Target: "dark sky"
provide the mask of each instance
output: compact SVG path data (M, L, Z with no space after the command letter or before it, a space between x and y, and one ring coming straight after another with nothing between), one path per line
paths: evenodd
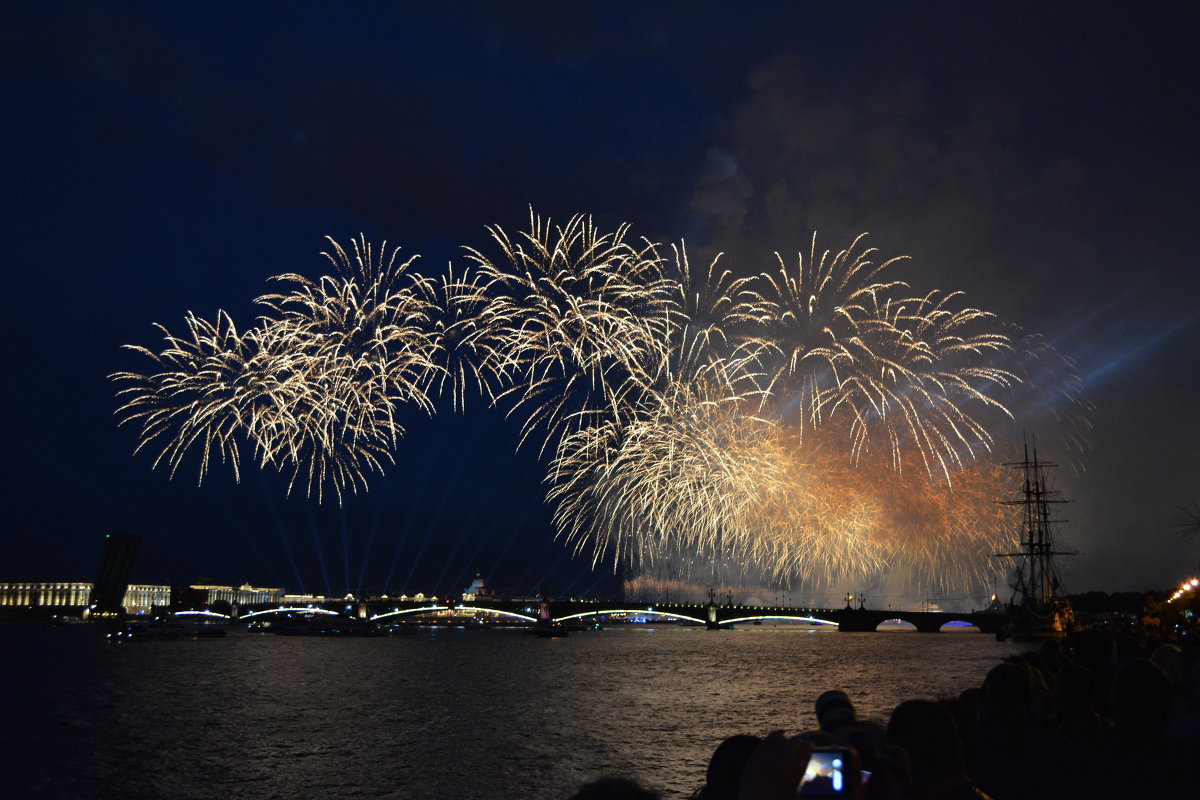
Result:
M728 264L747 274L773 268L773 251L804 251L814 230L822 246L839 249L864 230L884 255L911 255L904 274L915 287L963 290L968 302L1039 333L1076 359L1097 409L1087 472L1058 481L1074 501L1062 539L1083 554L1067 565L1071 591L1167 588L1197 566L1200 544L1173 529L1183 507L1200 501L1197 231L1197 11L1185 3L356 3L40 2L6 5L2 44L4 230L8 280L5 412L8 459L0 580L91 579L106 530L146 537L138 576L147 581L242 581L322 592L384 587L441 592L461 588L478 568L494 587L606 592L616 581L554 541L534 452L516 452L517 426L477 404L466 416L411 417L393 469L341 509L285 497L278 477L248 469L240 486L219 467L197 488L195 468L170 481L144 454L133 458L134 431L115 428L112 371L146 367L121 344L159 345L153 322L180 329L184 314L227 310L248 326L268 277L285 272L322 275L324 238L389 240L431 274L462 261L461 246L486 246L485 223L519 230L533 208L559 221L583 211L607 229L626 221L657 242L685 239L696 263L724 250Z

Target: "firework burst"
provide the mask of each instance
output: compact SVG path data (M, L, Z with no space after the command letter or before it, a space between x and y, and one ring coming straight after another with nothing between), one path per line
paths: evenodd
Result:
M879 275L902 259L873 263L874 249L858 250L861 238L831 258L827 251L817 258L815 243L807 261L801 256L793 273L779 257L780 273L760 275L763 288L755 292L751 303L760 340L771 362L769 392L779 411L802 433L840 419L850 419L849 444L855 458L886 449L896 470L905 463L904 450L915 449L926 473L940 472L948 481L951 471L992 446L987 429L972 415L972 407L1004 412L1003 406L990 394L1015 382L1014 374L993 364L995 357L1011 348L1005 335L989 328L993 316L978 310L949 308L957 294L911 297L902 281L882 281Z
M777 580L797 579L808 586L831 586L840 581L876 582L887 572L905 576L912 586L935 592L984 583L992 571L988 558L1014 521L1009 509L994 502L1007 473L1003 467L979 461L953 470L951 481L925 473L916 454L908 454L910 468L896 469L889 456L850 460L845 451L846 431L824 430L800 443L793 433L786 448L791 455L787 492L772 509L771 541L776 553L767 562Z
M580 429L563 440L550 468L549 500L556 505L556 524L579 549L591 545L594 561L610 551L615 563L650 564L679 548L712 557L725 551L748 552L754 547L753 519L776 474L764 457L775 423L755 416L757 387L723 361L697 363L688 362L692 369L681 375L666 375L659 388L644 392L624 420L614 420Z
M605 234L583 215L557 227L531 212L529 229L512 237L499 227L488 228L496 256L468 247L469 269L430 279L412 271L416 260L357 239L348 251L330 239L333 274L312 280L291 272L273 279L282 289L258 298L264 314L244 332L223 312L212 322L189 314L179 337L160 326L166 344L160 351L131 347L154 362L154 372L118 372L121 423L140 426L137 445L173 474L197 452L201 481L215 460L231 464L236 477L247 453L259 467L285 470L312 495L356 491L394 459L406 406L432 414L439 395L463 411L470 393L505 409L520 422L520 444L539 433L547 463L547 495L559 533L579 551L661 577L672 568L736 584L735 569L783 585L817 586L902 573L915 586L939 592L981 581L1009 519L996 503L1005 474L992 463L1020 425L1051 427L1074 460L1085 451L1090 408L1072 364L1041 339L1004 326L954 293L916 293L892 275L903 258L882 259L859 238L837 253L811 248L791 266L777 254L779 270L741 279L714 260L695 270L682 243L667 250L632 238L628 224Z
M214 324L192 315L187 316L188 337L176 337L160 325L168 346L158 354L140 346L132 348L154 359L161 369L153 374L118 372L112 378L127 385L120 391L122 423L141 423L139 450L157 440L164 443L155 464L166 462L174 473L193 447L200 450L200 479L209 470L214 454L231 464L239 480L242 442L249 446L260 464L291 472L289 487L300 483L320 500L328 484L341 502L344 492L365 488L368 473L382 470L403 431L396 418L396 409L405 402L431 409L427 390L434 368L435 339L429 328L428 288L404 278L412 259L397 264L396 251L375 253L366 242L354 241L353 257L331 239L332 253L325 254L340 272L314 282L290 272L273 279L291 285L289 292L264 295L257 300L269 313L242 335L224 312Z
M431 313L431 325L435 337L437 369L433 377L440 396L450 395L454 411L465 411L467 394L473 389L490 404L495 404L498 391L512 383L507 374L507 358L501 347L501 338L504 330L488 312L488 298L484 281L479 275L468 272L456 276L453 268L438 281L426 281L421 284Z
M213 322L189 313L185 319L186 335L176 336L163 326L157 325L167 344L160 353L133 344L127 347L148 357L159 367L155 373L118 372L109 377L124 385L116 394L122 403L117 412L123 424L141 424L136 453L160 445L153 466L166 465L173 478L191 448L199 448L201 482L214 456L240 474L241 450L239 434L244 432L264 461L269 461L272 449L264 444L282 421L276 412L288 406L298 389L284 353L269 346L274 340L240 333L231 318L221 311Z
M503 256L497 261L472 248L466 252L487 281L489 299L481 314L485 328L497 335L498 371L517 378L500 396L514 403L514 413L525 411L521 441L539 428L544 429L543 454L564 435L604 417L621 418L623 409L620 385L643 362L659 360L652 355L665 346L672 284L663 276L661 261L652 245L630 243L627 224L610 234L602 234L587 217L575 216L559 229L531 213L530 230L514 238L498 227L488 229Z

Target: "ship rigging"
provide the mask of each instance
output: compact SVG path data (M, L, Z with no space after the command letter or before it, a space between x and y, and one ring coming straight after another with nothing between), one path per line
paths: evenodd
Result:
M1035 443L1031 457L1028 442L1024 446L1024 456L1021 461L1005 464L1021 474L1021 492L1017 498L999 501L1003 504L1021 508L1021 525L1018 552L996 554L996 557L1016 559L1011 586L1013 593L1007 608L1013 620L1013 639L1024 639L1063 636L1069 633L1074 623L1073 611L1065 593L1055 558L1078 553L1056 550L1054 542L1055 527L1065 521L1052 518L1051 505L1069 502L1061 497L1059 492L1048 487L1047 472L1057 465L1039 460Z

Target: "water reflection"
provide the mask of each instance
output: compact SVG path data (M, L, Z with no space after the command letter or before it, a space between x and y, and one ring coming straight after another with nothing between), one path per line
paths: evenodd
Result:
M564 639L538 639L514 630L424 629L419 636L376 639L335 639L257 635L238 630L223 638L105 647L101 630L86 626L64 629L9 625L0 629L8 659L1 674L12 721L2 736L10 762L24 767L4 784L16 795L55 798L95 796L95 786L122 798L296 797L563 798L582 781L603 773L632 773L671 797L685 797L696 787L715 744L730 734L814 728L813 702L825 689L845 689L863 716L883 719L902 700L956 692L978 683L989 668L1017 648L978 634L844 634L765 626L718 632L671 626L642 626L574 634Z

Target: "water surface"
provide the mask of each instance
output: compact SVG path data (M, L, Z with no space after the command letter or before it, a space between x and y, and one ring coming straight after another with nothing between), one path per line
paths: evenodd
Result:
M905 699L953 694L979 683L987 670L1018 648L983 634L962 632L846 634L763 627L724 631L669 626L614 628L545 641L514 630L431 629L415 637L340 639L277 636L234 629L225 638L107 645L98 627L0 626L5 722L1 733L6 773L0 793L12 797L200 800L204 798L428 798L432 800L475 798L550 800L567 797L579 783L605 773L632 774L670 798L688 797L701 781L708 758L720 739L733 734L814 728L814 699L826 689L844 689L862 715L885 722L889 711Z

